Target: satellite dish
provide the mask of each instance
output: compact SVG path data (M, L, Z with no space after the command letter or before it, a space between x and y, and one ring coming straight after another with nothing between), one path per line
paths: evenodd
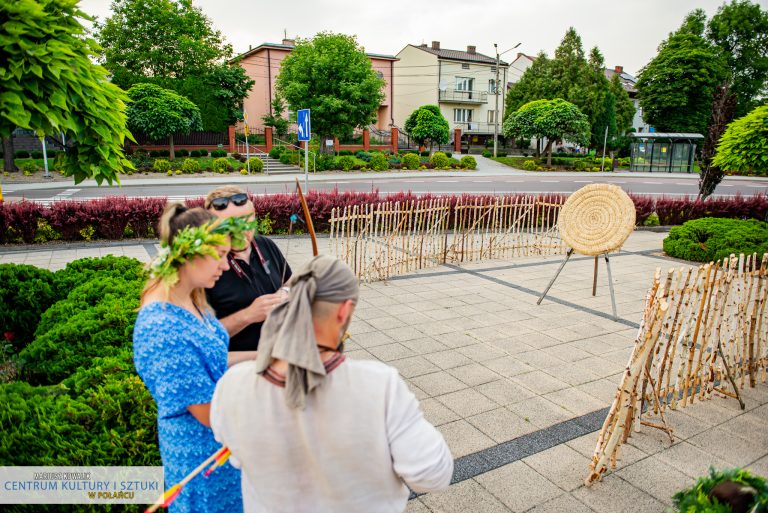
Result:
M446 91L447 89L447 83L444 81L440 81L439 84L439 90L442 91Z

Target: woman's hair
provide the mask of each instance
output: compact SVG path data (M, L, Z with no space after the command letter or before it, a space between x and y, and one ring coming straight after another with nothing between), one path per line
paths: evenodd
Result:
M181 203L176 202L167 204L158 222L158 230L160 241L168 245L172 244L175 235L186 227L197 227L217 218L213 214L201 207L189 208ZM195 288L192 293L192 298L195 305L202 310L210 310L206 297L205 292L202 288ZM146 284L142 292L141 298L142 305L146 295L157 287L161 282L161 278L151 278Z

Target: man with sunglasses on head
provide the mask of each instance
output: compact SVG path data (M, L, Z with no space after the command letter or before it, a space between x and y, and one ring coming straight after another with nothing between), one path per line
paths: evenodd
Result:
M244 250L230 252L228 256L229 270L224 272L213 288L206 290L208 300L230 335L228 364L232 365L241 361L255 358L263 323L270 311L287 296L288 288L284 285L292 274L285 258L275 243L266 237L246 232L248 244ZM254 206L248 195L242 188L235 186L222 186L210 192L205 200L204 207L219 218L255 215Z

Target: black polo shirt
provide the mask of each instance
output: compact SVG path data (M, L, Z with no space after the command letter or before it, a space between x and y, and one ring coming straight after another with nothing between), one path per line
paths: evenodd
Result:
M223 273L212 289L206 289L207 299L219 319L226 317L250 305L257 297L277 292L286 280L293 274L284 257L275 243L266 237L256 236L254 240L261 254L253 248L248 263L238 259L236 261L245 276L241 278L231 264L229 270ZM230 338L229 351L257 350L263 322L249 324L241 331Z

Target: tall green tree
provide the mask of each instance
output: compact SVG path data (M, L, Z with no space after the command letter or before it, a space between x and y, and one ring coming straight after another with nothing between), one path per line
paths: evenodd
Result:
M730 73L730 91L736 98L736 116L743 116L757 105L761 98L768 96L768 10L764 10L760 5L746 0L734 0L729 3L723 4L709 22L706 31L707 38L720 52Z
M16 127L33 130L40 136L64 134L71 144L64 159L63 171L77 182L93 177L98 183L118 181L118 173L132 165L124 156L123 147L126 137L131 137L126 127L125 102L127 98L124 92L108 81L107 70L93 63L99 51L96 41L89 37L81 21L91 19L79 9L77 0L1 0L0 4L1 44L3 57L0 61L0 138L9 138Z
M428 140L430 144L430 152L433 143L440 144L446 144L450 139L450 126L437 105L423 105L411 113L405 122L405 129L420 145L424 145Z
M556 96L555 83L551 76L551 61L544 52L540 52L535 59L529 68L525 70L519 81L512 84L506 96L505 103L505 119L512 113L516 111L523 105L532 101L542 99L551 99Z
M711 115L712 98L716 88L726 77L726 68L720 54L703 36L704 25L702 19L703 11L698 10L691 13L685 20L680 29L660 45L658 54L642 69L638 78L637 88L644 119L660 132L685 132L706 133L708 121Z
M323 151L327 150L325 143L329 137L342 137L357 128L371 124L376 120L379 107L384 98L383 87L385 83L373 70L371 62L353 36L323 32L308 40L298 40L294 49L281 63L281 70L276 82L276 90L286 101L291 110L311 109L312 128L321 138Z
M587 116L582 113L577 106L560 98L550 100L537 100L524 105L514 113L509 116L503 125L503 132L506 137L547 138L547 144L545 151L547 155L547 166L551 165L551 155L553 145L561 141L566 140L579 144L586 144L590 137L590 126Z
M189 0L113 0L111 8L113 14L103 22L95 25L96 35L103 49L103 64L112 74L112 81L126 90L136 83L154 83L187 97L200 106L205 130L221 131L241 117L243 101L254 83L247 75L242 67L228 62L233 53L232 48L204 13Z
M727 128L717 148L717 152L713 160L713 164L727 171L740 172L752 172L762 175L768 174L768 104L756 108L745 116L733 121Z
M221 33L213 28L211 20L197 7L193 6L191 0L114 0L111 5L112 14L102 23L96 24L97 36L104 51L104 66L113 74L113 81L122 87L128 88L139 79L148 77L181 78L208 72L211 63L229 59L233 53L231 45L226 44Z
M170 153L170 159L174 160L174 142L173 138L175 134L187 134L194 130L202 130L202 124L199 110L194 103L170 90L162 88L153 84L143 83L134 85L128 92L131 102L128 107L128 124L131 130L143 132L153 141L159 141L169 137Z

